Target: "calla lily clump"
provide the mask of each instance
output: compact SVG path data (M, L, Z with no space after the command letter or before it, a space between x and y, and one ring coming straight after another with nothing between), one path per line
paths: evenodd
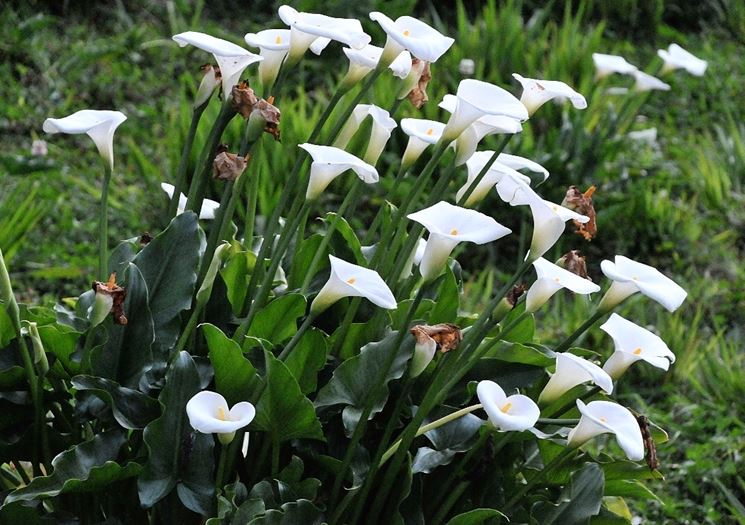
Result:
M471 523L474 511L525 522L536 498L559 502L574 497L565 480L584 476L602 448L604 466L622 457L641 462L655 444L633 410L613 401L616 384L633 364L667 370L676 358L652 327L642 327L614 312L634 294L645 295L671 312L681 307L687 292L657 269L619 254L598 264L607 280L593 282L577 246L598 234L592 192L560 188L541 164L517 153L515 135L542 133L532 122L549 101L566 113L582 111L595 102L572 88L572 79L544 79L540 71L517 72L500 86L471 77L460 81L425 120L426 82L444 82L439 62L455 41L418 18L370 13L369 35L360 20L303 12L284 4L274 25L243 37L258 55L232 41L192 30L175 35L172 53L184 53L175 44L211 54L217 64L203 66L204 76L194 82L191 130L181 147L182 161L160 186L168 196L162 231L128 239L109 251L106 224L107 185L114 171L113 133L126 117L118 111L85 110L42 124L47 133L88 133L107 166L102 198L100 276L71 309L61 304L50 316L19 309L0 253L0 297L13 330L9 361L8 402L35 411L16 439L26 441L11 462L30 461L35 478L10 487L4 503L45 499L38 511L63 516L88 507L83 523L113 519L99 498L67 507L67 497L127 485L122 498L135 497L130 522L188 519L213 523L401 523L404 508L414 522ZM318 108L311 132L295 143L279 132L287 122L308 117L283 112L283 102L297 93L299 63L323 52L339 64L338 87ZM474 292L480 245L498 253L510 243L518 254L516 268L501 267L479 307L466 309L463 298ZM631 74L639 91L665 91L669 86L615 55L593 54L598 78ZM568 302L593 310L580 327L564 339L541 330L543 320ZM661 55L671 67L703 73L702 64L675 45ZM287 174L252 160L264 150L292 159ZM583 335L610 313L599 329L610 336L585 345ZM234 144L224 131L234 119L245 128ZM483 471L488 497L467 472ZM213 122L200 122L210 104L218 110ZM593 507L611 513L600 492ZM195 129L211 125L201 145ZM22 366L29 391L20 396ZM540 159L540 150L520 153Z

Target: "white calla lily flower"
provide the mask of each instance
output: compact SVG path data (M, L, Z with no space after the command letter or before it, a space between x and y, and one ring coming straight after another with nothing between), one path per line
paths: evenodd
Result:
M501 387L495 382L489 380L479 381L477 388L477 396L484 408L492 425L503 431L522 431L532 428L540 417L540 409L534 401L525 395L517 394L507 396Z
M443 270L452 251L458 243L465 241L481 244L493 241L511 233L511 230L501 225L492 218L474 210L464 208L441 201L429 208L407 215L408 218L421 224L429 231L429 235L423 256L419 266L421 274L426 282L437 277Z
M497 159L498 162L515 170L525 169L535 173L542 174L544 182L549 176L548 170L538 163L526 158L519 156L504 153L500 153Z
M681 68L696 76L703 76L706 70L708 65L707 61L698 58L678 45L674 43L669 46L667 50L658 49L658 55L663 59L664 63L661 73L664 73Z
M397 303L390 289L376 271L347 262L332 255L329 255L331 270L329 279L312 302L310 312L314 315L320 314L340 299L346 297L364 297L379 307L387 309L397 309Z
M643 360L656 367L667 371L671 363L675 363L675 356L664 341L660 337L646 329L641 327L617 314L613 313L610 317L600 328L611 336L614 342L615 351L602 367L613 379L617 379L636 361Z
M208 199L204 199L202 205L199 216L199 219L210 220L215 218L215 214L221 203ZM177 214L183 213L187 205L187 197L182 192L179 197L179 201L177 209ZM172 198L175 190L174 186L168 183L161 183L161 189L167 194L169 198Z
M612 378L599 366L587 360L570 353L556 353L556 370L542 391L539 397L539 402L544 405L556 400L562 395L574 387L586 382L592 382L608 394L612 393L613 389Z
M288 63L292 65L298 62L309 48L316 54L320 54L331 40L339 41L354 49L360 49L369 44L371 37L365 33L359 20L330 17L322 14L299 12L289 5L283 5L279 7L278 13L283 22L289 26L291 31L290 47L288 59Z
M600 312L608 312L632 294L639 292L663 305L668 311L673 312L680 306L687 296L687 292L675 282L651 266L636 262L624 256L616 255L614 261L606 260L601 261L601 269L606 276L613 281L610 287L605 294L598 307Z
M638 92L643 92L655 90L668 91L671 89L670 85L651 75L638 70L633 73L635 80L634 90Z
M373 166L377 161L391 135L392 130L396 128L397 124L395 120L391 118L389 112L377 106L368 104L358 104L355 108L332 146L342 149L346 148L349 142L356 132L363 121L369 116L372 120L372 128L364 160Z
M409 137L408 143L402 158L402 164L404 169L409 167L415 163L427 147L439 141L445 126L445 124L435 121L423 119L405 118L401 120L401 128Z
M382 58L384 64L386 65L399 56L402 51L407 50L415 57L428 62L435 62L454 44L454 39L445 36L427 24L415 18L408 16L401 16L394 21L384 14L379 12L371 12L369 16L373 21L378 22L387 35L387 39Z
M349 60L349 68L346 75L342 81L347 87L351 88L376 68L380 61L383 52L382 48L372 45L367 45L361 49L343 48L343 51ZM388 67L393 73L393 75L401 79L405 79L409 74L412 68L412 58L409 52L404 50L392 61Z
M592 57L596 70L596 79L601 79L614 73L623 74L631 74L638 69L637 67L627 61L623 57L616 55L593 53Z
M197 108L207 102L216 88L221 84L221 76L218 70L220 69L208 64L201 67L204 71L204 75L198 88L193 107Z
M109 165L113 171L113 138L116 130L127 118L121 111L99 110L80 110L66 117L57 119L48 117L43 124L43 131L50 134L62 133L69 134L86 134L94 141L99 153Z
M484 199L491 189L501 182L505 176L514 178L526 184L530 184L530 179L526 176L507 166L506 166L495 160L491 165L488 170L463 204L464 206L471 207ZM465 184L458 191L456 195L457 202L460 202L462 198L473 184L479 174L492 157L495 152L487 150L474 153L466 162L468 178Z
M220 69L222 81L223 93L226 100L230 97L233 86L239 83L242 74L247 66L265 59L261 55L256 55L233 43L201 32L188 31L173 36L172 39L178 43L180 47L191 45L205 51L213 54Z
M532 262L537 274L537 278L528 291L526 298L526 312L535 312L559 290L565 288L577 294L586 295L600 291L600 287L591 281L569 271L541 257Z
M229 408L227 402L223 396L215 392L209 391L201 391L193 396L187 403L186 410L190 424L194 430L203 433L216 433L221 443L226 446L233 440L235 432L251 423L256 414L255 407L249 402L240 402Z
M509 92L493 84L473 79L465 79L460 82L456 94L456 104L443 132L443 139L449 141L457 139L471 124L488 115L508 117L522 122L528 119L528 112L524 105Z
M276 79L282 64L289 51L290 47L291 31L286 29L269 29L254 33L248 33L243 37L248 45L255 48L259 48L263 60L259 64L259 74L262 85L267 87L273 84Z
M517 73L513 73L513 77L522 85L523 91L520 100L527 109L530 116L544 104L550 100L557 99L568 99L576 109L584 109L588 106L585 97L563 82L559 81L531 79L523 77Z
M595 437L599 435L609 433L615 435L616 440L628 458L633 461L641 461L645 455L644 443L639 425L633 414L626 408L616 403L605 401L593 401L587 404L578 399L577 406L581 414L580 422L570 432L568 436L568 447L578 447Z
M422 330L418 330L415 332L413 328L411 331L415 338L414 352L409 367L409 373L410 377L418 377L427 367L434 358L436 351L437 345L436 341Z
M306 193L306 199L311 200L317 198L334 179L342 173L350 169L356 173L359 178L368 184L378 182L379 178L377 170L372 166L353 155L335 147L305 143L298 146L310 154L313 160L311 167L308 187Z

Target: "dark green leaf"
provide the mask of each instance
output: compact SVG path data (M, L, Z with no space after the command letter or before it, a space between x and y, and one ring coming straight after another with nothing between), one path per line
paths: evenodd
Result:
M543 368L555 364L555 353L549 350L517 343L513 343L505 341L499 341L496 345L485 354L485 357L492 358L506 362L517 363L535 366ZM490 346L494 344L493 338L488 338L481 344Z
M637 480L606 480L605 485L605 496L616 496L625 498L648 499L655 499L661 502L661 500L647 487L641 482Z
M319 330L312 328L304 333L297 345L292 351L285 362L286 365L296 378L303 394L307 394L316 390L317 379L318 371L322 369L325 364L328 350L326 340L326 336Z
M428 320L429 324L447 323L455 323L458 315L460 295L457 283L452 270L448 267L443 277L436 295L435 303L429 314Z
M54 355L59 362L58 366L62 366L64 373L72 375L80 373L81 365L74 357L81 334L69 327L64 325L47 325L38 327L39 334L46 352Z
M227 296L230 303L235 314L239 315L244 304L249 280L256 263L256 256L253 252L231 249L231 253L223 268L219 271L227 289Z
M290 273L288 279L288 288L295 291L301 287L307 275L307 270L311 264L322 243L323 235L319 234L315 234L302 241L299 249L293 259ZM316 276L320 277L319 273L323 272L329 266L328 249L325 249L323 254L320 258L316 268Z
M336 229L332 237L331 244L333 248L333 253L338 257L342 258L347 261L360 265L366 266L366 261L362 254L360 242L352 228L344 218L340 217L337 223ZM337 213L328 212L324 221L328 223L333 222L337 216Z
M238 343L229 338L215 326L210 324L201 325L209 351L209 357L214 370L216 391L225 397L230 407L241 401L248 401L251 393L259 380L254 367L244 355Z
M570 482L562 491L557 504L546 502L535 503L532 508L532 516L543 525L576 525L587 524L592 516L597 515L600 511L604 489L604 481L603 472L596 463L588 463L583 467L572 474Z
M469 511L456 516L447 522L447 525L478 525L490 521L495 518L502 519L509 521L505 515L494 509L479 508Z
M113 381L93 376L79 375L72 378L71 382L76 389L84 391L91 391L111 408L115 419L123 427L127 429L142 429L160 415L160 405L156 400L136 390L123 387Z
M277 345L290 338L297 332L297 319L305 314L306 301L303 295L297 294L289 294L276 298L258 312L248 332L249 336L268 340Z
M256 518L249 522L249 525L320 525L324 521L322 512L308 500L301 499L295 502L289 502L284 504L278 509L269 510L262 516Z

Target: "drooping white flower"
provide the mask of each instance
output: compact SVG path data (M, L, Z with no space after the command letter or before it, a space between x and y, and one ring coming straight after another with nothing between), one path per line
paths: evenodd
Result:
M120 111L100 110L80 110L66 117L58 119L48 117L43 124L43 131L50 134L60 133L73 134L79 134L86 133L94 142L100 154L113 170L113 139L116 128L128 118Z
M663 305L668 311L673 312L680 306L687 296L687 292L672 280L664 275L655 268L651 266L636 262L624 256L616 255L614 261L606 260L601 261L601 269L606 276L613 281L609 289L605 294L598 307L601 312L608 312L632 294L639 292Z
M443 139L449 141L457 139L460 134L473 123L486 115L503 116L522 121L528 120L528 112L524 105L508 91L492 84L473 79L465 79L460 82L457 90L455 107L443 133Z
M382 60L386 65L396 58L402 51L407 50L415 57L430 63L436 61L451 47L454 42L452 38L443 35L427 24L415 18L408 16L401 16L394 21L381 12L372 12L369 16L374 21L378 22L387 35L387 39L383 53Z
M557 99L569 99L573 106L577 109L585 109L587 106L586 98L562 81L540 80L523 77L517 73L513 73L513 77L522 85L523 91L520 100L527 109L530 116L544 104L550 100Z
M366 152L364 156L364 160L372 165L376 163L386 144L390 137L392 130L397 127L396 121L390 117L389 112L377 106L368 104L358 104L353 111L334 143L334 147L344 149L357 131L362 122L369 117L373 120L371 133Z
M509 177L513 177L527 184L530 184L530 179L511 168L496 161L491 164L488 170L463 204L465 206L470 207L484 199L491 189L495 187L505 176ZM470 187L474 184L475 180L489 161L493 156L494 152L489 150L473 153L466 163L468 177L466 183L458 191L456 195L457 202L460 202Z
M340 299L346 297L365 297L376 305L386 309L397 309L397 303L390 289L376 271L353 264L333 256L329 255L331 270L329 279L312 302L310 312L315 315L319 314L325 310Z
M585 295L600 291L600 287L590 281L540 257L532 263L537 273L537 278L528 291L526 298L526 311L535 312L552 296L563 287L575 293Z
M525 395L517 394L507 396L501 387L495 382L489 380L479 381L477 388L477 396L484 408L492 425L503 431L521 431L526 430L534 426L540 416L540 409L534 401Z
M414 352L409 367L409 373L410 377L418 377L427 367L433 359L436 352L437 343L434 339L423 332L419 331L414 334L415 340Z
M526 169L532 172L542 174L544 182L549 176L548 170L538 163L526 158L519 156L504 153L500 153L497 159L500 163L516 170Z
M289 26L291 31L290 47L288 61L290 65L297 63L309 47L315 54L320 54L331 40L339 41L354 49L360 49L369 44L371 37L365 33L359 20L330 17L322 14L299 12L289 5L283 5L279 8L278 13L283 22Z
M249 402L240 402L229 408L225 398L216 392L208 391L201 391L193 396L187 403L186 410L190 424L194 430L203 433L216 433L221 443L226 446L233 440L235 432L251 423L255 416L255 407Z
M666 91L670 90L670 85L651 75L638 70L633 73L635 80L634 90L638 92L642 92L654 90L659 90Z
M436 143L440 140L445 124L435 121L423 119L405 118L400 121L401 128L409 137L408 143L402 158L402 165L404 169L410 167L421 155L428 146Z
M602 367L613 379L617 379L636 361L643 360L658 368L668 370L670 364L675 362L675 356L664 341L658 336L613 312L610 317L600 328L611 336L614 342L615 351Z
M581 414L580 420L576 427L571 430L568 436L568 447L578 447L598 435L609 433L614 434L618 443L628 458L633 461L641 461L645 455L644 443L640 429L636 419L628 409L616 403L605 401L593 401L587 404L578 399L577 406Z
M445 201L441 201L428 208L408 215L407 217L423 225L429 232L425 250L420 266L420 272L426 282L437 277L443 270L450 254L458 243L465 241L481 244L493 241L511 233L511 230L503 226L490 217L479 212L450 204Z
M335 147L305 143L298 146L310 154L313 160L311 166L309 182L306 194L306 199L311 200L317 198L334 179L342 173L350 169L356 173L359 178L368 184L378 182L379 178L377 170L372 166L353 155Z
M351 88L377 67L383 52L382 48L372 45L367 45L361 49L343 48L343 51L349 60L349 68L342 82L346 85ZM409 51L402 51L391 63L388 67L396 77L404 79L408 76L412 68L412 59Z
M202 205L199 216L199 219L209 220L215 218L215 214L221 203L208 199L204 199ZM183 213L187 205L187 198L182 192L179 197L179 201L177 209L177 214ZM162 190L167 194L169 198L172 198L175 188L174 186L168 183L161 183Z
M592 57L596 70L596 79L600 79L608 76L614 73L625 74L631 74L639 68L626 61L626 59L620 56L607 54L593 53Z
M255 33L248 33L243 37L248 45L255 48L259 48L260 54L264 59L259 64L259 75L263 86L267 87L273 84L276 79L282 64L289 51L290 47L291 31L284 29L268 29Z
M662 73L668 72L676 69L681 68L696 76L703 76L706 70L708 65L707 61L698 58L678 45L674 43L669 46L667 50L658 49L658 55L663 59L664 63Z
M213 54L220 69L222 80L223 93L226 99L230 96L233 86L239 83L243 71L251 64L265 59L261 55L256 55L233 43L201 32L188 31L173 36L172 39L182 47L190 45Z
M576 386L586 382L592 382L608 394L613 391L613 383L611 378L602 368L587 360L567 352L556 353L556 370L544 388L539 397L539 403L547 404L557 399L566 392Z

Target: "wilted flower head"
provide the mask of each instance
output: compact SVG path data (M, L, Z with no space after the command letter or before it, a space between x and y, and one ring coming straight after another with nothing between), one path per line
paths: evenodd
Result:
M334 147L342 149L346 148L349 142L356 132L363 121L369 116L372 120L372 129L366 152L364 156L364 160L372 165L376 163L386 144L390 137L392 130L397 127L396 121L392 119L387 111L377 106L368 104L359 104L355 108L345 125L342 129L334 143Z
M613 387L612 379L603 369L591 362L568 352L556 353L556 370L544 388L539 397L539 403L547 404L557 399L572 388L586 382L592 382L608 394L612 393Z
M88 316L91 328L95 327L105 320L110 312L115 323L119 325L126 325L128 321L125 315L123 308L124 301L126 297L126 290L122 287L116 284L116 273L112 273L109 279L106 283L98 281L94 282L92 287L95 292L95 298L93 303L89 309Z
M511 230L498 223L493 219L479 212L450 204L444 201L440 201L436 204L423 210L407 215L408 218L423 225L429 232L425 250L420 266L420 271L425 281L429 281L437 277L443 270L450 254L458 243L465 241L481 244L493 241L511 233Z
M232 153L226 151L222 151L217 154L213 162L213 177L221 180L234 181L245 171L248 162L248 158Z
M306 199L311 200L317 198L334 179L342 173L350 169L354 171L360 179L369 184L377 182L379 179L377 171L374 167L353 155L335 147L305 143L298 146L307 151L313 159L308 186L306 193Z
M202 205L199 216L199 219L214 219L216 210L220 207L220 203L209 199L204 199ZM179 201L177 209L177 214L181 214L185 211L187 204L187 197L182 193L179 197ZM174 186L168 183L161 183L162 190L167 194L169 198L172 198L175 190Z
M416 377L424 371L433 358L436 350L439 346L441 353L445 353L456 348L462 339L462 335L458 326L448 323L443 323L435 325L417 325L411 328L410 332L415 338L415 347L409 371L412 377Z
M399 99L403 95L407 97L412 105L420 110L429 99L427 92L428 83L432 78L430 63L416 58L412 59L412 68L410 73L404 81L404 85L399 93Z
M520 100L527 109L530 116L544 104L550 100L557 99L569 99L573 106L577 109L584 109L588 106L584 97L569 86L564 82L548 80L539 80L523 77L517 73L513 73L513 77L522 85L523 91Z
M601 79L614 73L625 74L630 74L637 70L637 67L627 62L625 58L617 55L602 54L593 52L592 57L596 70L596 78Z
M329 259L331 266L331 271L329 279L312 302L310 309L312 314L319 314L343 297L362 297L366 298L378 306L388 309L397 309L397 302L389 288L377 272L345 261L329 254Z
M616 255L614 262L607 260L601 261L601 269L606 276L613 281L598 307L600 311L605 312L609 311L628 297L636 292L640 292L661 304L669 311L673 312L680 306L687 296L687 292L673 281L661 273L655 268L632 260L620 255Z
M541 257L535 260L533 264L537 274L537 279L527 292L526 305L526 311L535 312L552 296L561 289L565 288L577 294L585 295L600 291L600 287L590 281L552 263Z
M376 68L382 55L383 49L373 45L367 45L361 49L343 48L343 51L349 60L349 68L342 82L347 88L351 88ZM391 63L388 67L396 77L404 79L408 76L412 68L412 58L408 51L402 51Z
M406 149L402 157L402 164L405 168L411 166L420 156L427 147L438 142L442 134L445 124L436 121L421 119L405 118L400 121L401 128L409 137Z
M209 391L201 391L193 396L187 403L186 410L190 424L194 430L203 433L216 433L221 443L226 446L233 440L235 432L251 423L255 416L255 407L249 402L240 402L229 408L227 402L223 396L215 392Z
M576 427L571 430L568 436L568 446L573 447L578 447L594 437L607 433L614 434L618 443L631 461L641 461L644 457L644 444L640 429L636 419L632 413L624 407L615 403L607 401L593 401L586 405L578 398L577 406L581 414L580 420Z
M394 21L381 12L371 12L370 18L379 23L387 35L387 39L382 58L385 65L389 63L404 50L408 50L413 56L427 62L435 62L451 47L454 42L452 38L443 35L427 24L415 18L408 16L401 16Z
M573 219L575 228L575 233L582 236L587 242L593 239L597 234L596 214L593 203L592 198L597 188L593 184L585 192L581 192L576 186L570 186L566 193L561 205L590 219L586 221Z
M618 379L626 370L630 366L638 360L643 360L658 368L668 370L670 364L675 362L675 356L670 350L667 345L659 336L614 313L610 317L600 328L611 336L614 342L615 351L602 367L613 379Z
M501 387L495 382L489 380L479 381L477 388L477 396L488 416L490 422L498 429L504 431L521 431L526 430L534 426L540 416L540 409L533 400L526 396L518 394L507 396Z
M638 70L633 73L635 80L634 89L638 92L642 92L654 90L659 90L666 91L670 90L670 85L651 75Z
M658 55L663 59L664 63L662 71L664 73L676 69L681 68L696 76L703 76L706 70L708 65L706 61L698 58L678 45L674 43L669 46L667 50L658 50Z
M204 74L198 89L193 106L196 108L202 105L208 101L214 91L221 83L222 78L219 66L217 66L210 64L205 64L200 67Z
M100 154L113 170L113 140L114 134L119 125L125 121L127 117L119 111L99 110L81 110L61 119L47 118L43 124L43 130L47 133L53 134L57 133L76 134L86 133L94 142Z

